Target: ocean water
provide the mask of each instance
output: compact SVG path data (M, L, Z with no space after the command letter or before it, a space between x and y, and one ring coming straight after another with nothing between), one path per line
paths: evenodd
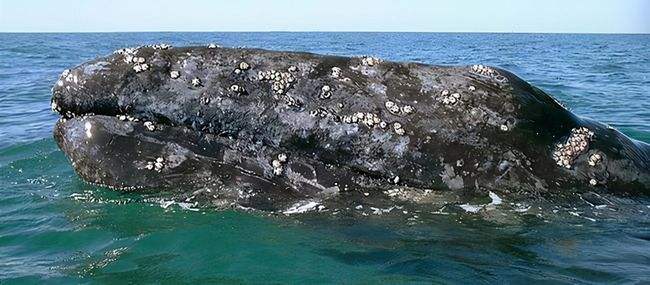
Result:
M187 208L183 204L168 202L165 197L118 193L81 182L50 135L56 118L49 107L50 88L63 70L123 47L146 44L203 45L212 42L231 47L243 46L344 55L374 55L385 59L447 65L487 64L505 68L553 95L575 113L610 124L635 139L650 142L650 35L460 34L416 33L115 33L75 34L0 34L0 283L130 283L313 284L412 284L450 283L454 284L535 283L568 284L612 283L618 284L650 282L650 199L608 197L614 203L604 208L588 205L558 207L551 211L492 212L480 214L456 212L417 213L405 215L336 216L321 212L287 216L242 211Z

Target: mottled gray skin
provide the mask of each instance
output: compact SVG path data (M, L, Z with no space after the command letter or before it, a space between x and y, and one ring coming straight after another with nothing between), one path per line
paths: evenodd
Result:
M380 192L395 188L418 188L470 194L489 190L505 195L512 194L539 195L588 190L647 195L650 188L650 147L602 124L575 116L545 93L506 71L492 68L492 73L478 72L470 67L444 67L416 63L368 62L364 59L267 50L192 47L161 49L141 46L132 55L145 58L149 70L135 72L133 63L125 62L125 54L115 54L85 63L64 74L53 88L53 108L65 118L56 123L54 135L59 146L71 160L77 173L87 181L120 189L167 188L201 191L225 202L264 208L266 204L312 197L328 197L344 191ZM565 143L572 129L584 126L594 133L586 150L577 155L570 168L557 165L552 155L557 143ZM270 81L260 81L257 73L271 70L286 72L290 69L295 81L283 94L274 93ZM360 112L375 114L387 127L346 122L346 117ZM391 113L386 107L386 101L414 108L414 112ZM289 157L281 166L281 173L274 173L273 161L281 153ZM159 171L147 169L147 162L164 158L164 167ZM586 161L596 152L603 160L593 166ZM444 98L454 93L461 95L455 104L445 102ZM153 122L155 130L150 132L143 124L144 120ZM132 116L140 121L119 120L118 115ZM250 68L236 72L241 62L246 62ZM243 86L246 91L232 91L231 85ZM329 96L322 96L325 84L331 88ZM396 122L401 123L403 134L393 128ZM180 71L180 77L172 79L171 71ZM340 76L333 75L332 67L340 68ZM193 78L200 79L201 85L192 85Z

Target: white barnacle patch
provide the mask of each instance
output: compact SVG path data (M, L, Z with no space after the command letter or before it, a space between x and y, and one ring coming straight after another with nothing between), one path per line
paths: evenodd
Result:
M89 122L85 122L85 126L84 124L85 129L85 133L87 138L92 138L92 124Z
M196 77L191 80L191 84L195 87L199 87L202 86L202 82L200 78Z
M148 170L154 170L158 172L160 172L165 168L164 159L161 157L159 157L152 161L148 161L146 166L144 167Z
M159 44L157 44L150 46L155 50L166 50L172 47L171 46L171 45L163 43Z
M138 73L148 70L149 68L148 63L147 65L143 65L147 60L143 57L136 56L139 48L126 48L115 51L114 53L119 54L123 56L123 60L128 64L133 64L133 70Z
M361 59L362 64L366 66L373 66L379 64L381 61L381 59L374 57L367 56L363 56Z
M135 55L136 50L132 50L134 51L122 53L124 54L124 61L129 64L133 64L133 70L137 73L143 72L148 70L150 66L146 62L145 64L146 60L144 57L140 57Z
M592 179L589 180L589 184L592 186L596 186L598 183L598 181L597 180L592 178Z
M460 100L461 96L460 93L452 93L445 89L441 93L438 100L442 102L445 105L454 105L461 101Z
M143 124L147 130L148 129L150 131L155 131L156 127L153 122L149 121L145 121Z
M384 122L378 114L370 113L358 112L351 115L345 115L340 118L343 123L348 124L362 124L370 128L378 127L385 128L386 126L386 122Z
M405 131L402 125L398 122L394 122L393 125L393 129L396 134L400 135L404 135L405 133Z
M207 48L211 49L215 49L219 47L220 47L220 46L214 43L209 43L211 44L208 44Z
M201 96L199 100L201 104L206 105L208 105L210 102L210 97L206 96Z
M71 82L75 81L76 75L75 77L69 69L66 69L66 71L65 69L61 75L61 79L62 78L67 82Z
M591 166L595 166L601 163L603 159L601 155L597 153L590 155L588 159L588 164Z
M366 113L361 121L364 124L369 127L373 127L374 125L379 123L381 121L378 117L371 113Z
M397 114L401 111L400 110L399 106L395 103L391 101L387 101L386 103L385 101L385 106L388 111L393 114Z
M392 114L395 115L399 115L404 114L406 115L411 114L415 112L415 108L409 105L405 105L400 107L398 104L392 101L386 101L384 105L387 110Z
M170 72L170 76L172 79L176 79L180 77L180 72L175 70L174 70Z
M51 101L51 108L52 112L56 112L60 111L60 108L59 108L57 103L55 101Z
M469 86L468 89L470 91L475 91L476 90L475 86Z
M506 131L510 130L509 129L507 125L503 124L501 125L500 126L500 130L505 132Z
M353 117L352 120L355 123L361 122L361 120L363 120L365 116L365 114L361 112L356 113Z
M149 65L146 63L137 63L133 66L133 70L137 73L144 72L142 71L147 71L149 69Z
M409 105L405 105L401 107L401 109L402 113L407 114L411 114L415 112L415 108Z
M284 169L283 165L287 162L288 157L286 154L282 153L280 154L278 154L277 159L274 159L271 164L273 168L273 171L274 175L278 176L282 174Z
M480 75L488 76L492 76L498 74L495 70L487 66L482 65L478 64L480 65L473 65L471 68L472 72L473 72Z
M331 70L331 77L335 78L339 78L340 77L342 72L341 68L337 67L332 67Z
M331 97L332 93L332 88L328 85L324 85L323 87L322 85L320 96L321 99L327 99Z
M70 71L71 73L70 69L65 69L60 76L60 78L68 79L67 78L69 74L70 76Z
M234 84L230 86L230 91L231 91L237 94L241 94L245 93L245 88L243 86L239 86L239 85Z
M271 86L272 90L275 94L280 95L284 94L294 85L295 81L295 77L289 72L283 72L272 70L266 71L258 71L258 80L271 82ZM291 70L291 67L288 69Z
M500 82L506 82L507 78L502 75L500 75L497 71L490 67L482 65L473 65L471 68L471 72L472 72L479 75L490 77Z
M241 70L247 70L251 67L250 66L247 62L242 61L241 63L240 61L239 68Z
M298 71L298 68L297 67L292 65L293 66L288 67L288 71L290 72L294 72Z
M558 143L553 153L553 158L557 165L570 169L574 161L579 155L588 150L589 144L595 134L585 127L580 127L571 129L570 134L565 143Z

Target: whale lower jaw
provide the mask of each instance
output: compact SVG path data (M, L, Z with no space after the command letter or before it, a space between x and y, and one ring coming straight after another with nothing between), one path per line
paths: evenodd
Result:
M77 174L90 183L123 191L168 191L184 193L200 190L205 199L215 201L219 200L231 206L251 207L258 209L276 209L290 205L296 201L313 198L320 199L336 195L347 187L351 187L350 175L343 175L343 171L333 170L318 161L305 159L288 161L282 164L282 176L275 172L267 158L246 156L228 147L232 139L199 132L180 126L156 124L153 130L150 125L137 119L120 120L120 116L87 115L59 119L53 132L57 144L68 156Z

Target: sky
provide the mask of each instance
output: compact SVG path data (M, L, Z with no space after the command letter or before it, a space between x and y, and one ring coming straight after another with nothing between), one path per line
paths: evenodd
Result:
M349 0L304 1L281 0L277 1L249 0L213 1L203 0L74 0L56 1L34 0L0 0L0 32L116 32L139 31L397 31L420 32L532 32L555 33L650 33L650 0L453 0L430 1Z

